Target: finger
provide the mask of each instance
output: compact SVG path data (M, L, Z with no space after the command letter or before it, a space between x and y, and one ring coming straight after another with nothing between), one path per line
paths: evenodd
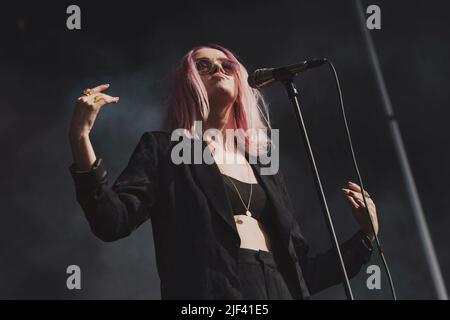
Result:
M104 84L100 85L96 87L91 89L91 94L99 93L100 92L107 89L111 85L107 84Z
M354 198L348 195L343 192L344 193L344 197L347 202L349 203L352 208L357 209L359 208L359 204L356 202Z
M94 103L100 106L102 106L109 103L116 103L119 101L119 97L113 97L109 95L101 93L96 94L91 96L89 96L89 100Z
M119 101L119 97L115 97L105 94L100 94L106 104L109 103L117 103Z
M84 95L79 97L78 96L77 101L82 102L88 102L89 100L88 96Z
M365 205L363 200L358 198L359 199L355 199L356 203L361 207L364 207L365 209Z
M342 188L342 191L346 194L355 198L358 199L362 197L361 193L345 188Z
M351 189L360 193L362 193L362 188L357 184L349 181L348 184L349 188L351 188ZM368 191L364 190L365 193L364 193L366 197L369 197Z
M371 217L372 216L374 215L376 211L375 210L375 206L370 203L368 203L368 206ZM365 208L366 208L366 207L363 200L361 199L356 199L356 202L360 207Z
M359 199L363 200L362 195L361 193L357 192L354 191L349 189L343 188L341 189L347 194L355 198L355 199ZM367 203L373 202L371 198L366 195L365 200L366 198Z

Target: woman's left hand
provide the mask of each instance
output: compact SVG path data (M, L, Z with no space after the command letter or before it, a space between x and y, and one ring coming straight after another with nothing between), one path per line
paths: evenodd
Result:
M371 241L373 241L375 237L367 215L367 212L362 195L360 186L352 182L348 182L348 188L341 188L344 197L351 207L354 216L360 225L362 229L366 234ZM365 198L369 209L370 215L376 234L378 234L378 230L379 228L375 204L365 189Z

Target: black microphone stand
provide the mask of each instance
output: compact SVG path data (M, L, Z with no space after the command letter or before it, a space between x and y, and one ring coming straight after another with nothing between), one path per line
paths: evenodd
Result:
M344 286L345 292L348 300L354 300L348 277L334 228L331 216L328 208L317 167L303 119L302 114L298 100L298 92L293 77L290 77L282 81L286 88L287 94L293 105L296 115L298 124L301 130L301 131L311 167L315 179L315 183L324 215L332 242L333 247L339 259L342 276L342 282Z

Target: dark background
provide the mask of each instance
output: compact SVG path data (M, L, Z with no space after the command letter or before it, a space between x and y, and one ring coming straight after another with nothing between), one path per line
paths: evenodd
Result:
M436 298L382 107L382 103L353 1L201 1L125 2L118 4L103 2L16 2L12 5L2 5L0 37L0 133L2 150L0 160L1 237L0 248L0 299L51 299L95 298L160 299L150 222L146 223L128 238L112 243L104 243L94 237L75 199L74 188L68 169L72 161L67 135L74 102L84 88L107 82L111 84L110 93L121 98L119 104L104 107L91 136L96 153L106 161L111 181L120 173L143 132L159 129L165 108L172 73L181 56L195 45L214 42L233 50L249 69L295 63L310 57L327 57L334 61L339 74L359 165L366 187L376 201L381 227L380 235L400 299L432 299ZM371 4L380 5L382 29L371 32L416 180L446 284L450 287L449 225L448 202L450 191L447 185L450 133L448 129L450 9L446 1L362 1L364 8ZM338 234L340 240L350 237L358 227L339 191L348 180L356 181L346 143L334 82L327 67L303 74L297 81L305 118ZM281 165L302 227L314 251L326 250L330 244L307 160L292 109L280 84L274 84L262 90L270 104L273 127L280 128ZM366 274L364 269L352 282L356 299L390 299L385 275L381 290L369 291L365 285ZM66 7L74 3L82 8L82 31L66 30ZM72 264L80 265L82 272L82 290L66 289L66 267ZM315 298L345 299L341 285L318 294ZM375 254L372 263L381 265Z

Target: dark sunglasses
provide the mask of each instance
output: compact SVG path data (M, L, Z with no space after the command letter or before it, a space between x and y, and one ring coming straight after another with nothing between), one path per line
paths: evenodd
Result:
M216 64L215 64L210 60L206 58L202 58L195 61L197 71L198 71L200 75L203 75L212 74L216 72ZM225 59L223 60L219 60L222 68L227 75L232 75L237 71L238 67L237 63L234 62L230 60Z

